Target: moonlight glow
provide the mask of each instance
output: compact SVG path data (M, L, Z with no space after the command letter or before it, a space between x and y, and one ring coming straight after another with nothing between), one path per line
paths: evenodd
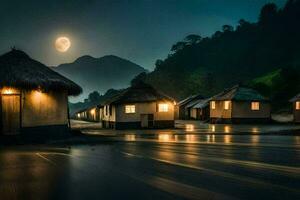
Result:
M65 52L70 48L71 44L71 42L69 38L65 37L60 37L56 39L55 43L55 47L57 51L61 52Z

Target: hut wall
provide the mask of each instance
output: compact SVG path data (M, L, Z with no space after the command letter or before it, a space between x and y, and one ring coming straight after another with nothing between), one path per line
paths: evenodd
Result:
M103 119L104 121L108 121L115 122L116 120L116 107L113 105L106 105L106 107L104 107L104 112ZM111 113L109 113L109 111L111 108ZM108 111L107 113L106 110ZM105 108L107 107L107 109Z
M194 108L191 108L190 114L190 118L193 119L197 119L197 115L198 109ZM200 109L199 108L199 110L200 110Z
M230 119L232 116L232 102L231 102L228 110L225 110L224 107L224 102L226 101L215 101L215 109L210 109L210 118L219 118ZM211 104L210 102L210 106L211 108Z
M143 103L134 103L135 107L135 113L125 113L125 106L129 104L124 104L117 106L117 115L116 117L118 122L140 122L141 120L141 114L153 114L154 118L154 121L160 121L169 120L173 121L175 116L174 115L174 106L173 102L167 102L169 106L169 108L168 112L158 112L157 109L157 102L147 102Z
M42 93L34 90L32 91L27 91L23 92L22 99L22 127L34 127L38 126L57 125L65 125L68 123L67 102L68 97L66 92L54 92Z
M293 110L294 118L294 122L299 123L300 123L300 110L296 110L296 102L294 102L293 105Z
M232 102L233 106L232 113L232 118L244 118L249 119L262 118L270 118L270 114L271 108L269 103L265 102L260 102L260 109L258 110L251 110L251 102L238 102L234 101L236 102Z

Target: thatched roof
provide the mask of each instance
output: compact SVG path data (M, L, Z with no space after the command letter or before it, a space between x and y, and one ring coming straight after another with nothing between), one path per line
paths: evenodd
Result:
M242 87L238 85L235 86L229 89L227 89L218 94L213 97L212 96L212 100L227 100L244 101L268 101L268 99L264 97L255 90L254 90L250 88Z
M290 102L293 102L300 101L300 94L297 94L296 96L291 99L290 98Z
M207 98L205 99L201 99L197 101L197 103L192 106L192 108L201 109L206 107L209 106L209 102L211 101L211 98Z
M184 99L179 102L178 103L179 106L184 106L190 104L190 103L201 99L205 99L204 98L202 95L198 94L199 95L192 95Z
M109 100L104 103L105 104L114 104L133 103L145 102L160 101L174 101L174 99L158 91L151 86L145 83L140 83L138 84L133 86L126 89L122 92L119 94L113 97Z
M19 50L13 49L7 53L0 56L0 87L15 87L21 89L35 89L39 88L43 90L50 90L54 91L59 90L67 90L69 95L78 95L82 92L82 88L76 84L72 81L59 74L43 64L29 57L27 54Z

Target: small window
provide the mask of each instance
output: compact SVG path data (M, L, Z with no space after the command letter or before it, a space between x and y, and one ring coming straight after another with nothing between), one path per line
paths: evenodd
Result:
M126 105L125 108L125 113L135 113L135 105Z
M251 102L251 110L260 110L260 103L258 102Z
M224 104L224 108L225 110L229 110L230 108L230 101L225 101Z
M161 112L168 112L169 108L169 105L167 104L159 104L158 107L158 111Z
M211 109L216 109L216 102L215 101L211 101Z
M300 110L300 101L297 101L296 104L296 110Z

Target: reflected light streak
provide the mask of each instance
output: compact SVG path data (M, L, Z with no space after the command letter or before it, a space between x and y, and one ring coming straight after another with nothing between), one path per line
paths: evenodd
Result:
M215 132L215 125L212 125L211 128L211 132Z
M259 141L259 136L257 135L253 135L252 137L251 135L251 140L252 144L257 144Z
M208 135L206 136L207 142L208 143L215 143L215 136L213 133L212 135Z
M231 127L227 125L225 126L224 127L224 132L226 133L230 133L231 129Z
M259 131L257 127L253 127L251 130L252 133L259 133Z
M191 143L192 143L196 141L196 139L195 135L191 135L189 134L187 135L186 136L186 142Z
M158 137L159 142L174 142L175 140L175 136L173 139L173 135L169 134L159 134Z
M231 143L231 140L232 136L230 135L225 135L224 137L224 141L226 144Z
M194 125L192 124L186 124L186 131L189 132L193 132L194 130Z
M125 141L136 141L136 135L134 134L126 134L125 137Z

